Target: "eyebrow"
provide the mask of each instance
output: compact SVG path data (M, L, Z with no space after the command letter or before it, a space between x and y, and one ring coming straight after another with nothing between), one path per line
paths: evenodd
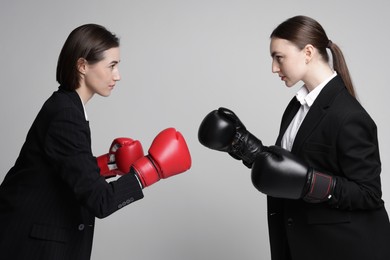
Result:
M113 61L112 61L108 64L113 65L115 65L119 63L121 61L119 60L120 61L115 60Z

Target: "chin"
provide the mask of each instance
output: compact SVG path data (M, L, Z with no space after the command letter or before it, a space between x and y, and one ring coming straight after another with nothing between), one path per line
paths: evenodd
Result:
M294 86L297 82L285 82L286 87L290 88Z
M111 94L111 92L107 93L99 93L100 96L105 97L109 97Z

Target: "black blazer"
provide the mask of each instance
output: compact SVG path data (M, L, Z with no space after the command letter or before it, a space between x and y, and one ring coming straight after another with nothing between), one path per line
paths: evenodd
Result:
M272 260L286 260L290 259L305 260L313 259L320 260L330 259L335 260L355 259L386 260L390 259L390 225L388 216L381 198L381 184L380 180L381 166L378 145L377 128L374 122L358 101L349 94L341 78L337 75L323 89L313 104L301 125L294 142L291 152L302 158L311 166L320 171L334 175L337 181L334 195L329 202L314 204L307 203L302 200L291 200L268 197L268 220ZM280 132L275 144L280 145L283 135L301 105L294 97L287 107L282 118Z
M104 218L122 207L143 197L142 189L133 174L127 174L114 181L109 183L100 175L96 160L91 151L90 129L85 117L81 99L75 91L65 91L60 87L45 103L31 126L24 144L14 166L10 169L0 187L0 253L1 259L8 260L27 259L52 260L83 260L90 259L93 236L95 217Z

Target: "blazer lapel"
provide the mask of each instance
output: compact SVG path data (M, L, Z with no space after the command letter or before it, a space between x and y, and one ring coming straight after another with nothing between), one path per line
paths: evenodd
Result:
M295 153L301 149L307 138L310 134L318 125L326 114L328 109L336 95L345 88L345 86L340 76L337 76L331 80L323 89L314 102L302 123L296 135L292 149L292 152Z
M281 145L281 141L286 130L298 111L301 105L299 101L298 101L295 96L290 102L285 110L285 112L283 115L281 122L280 130L279 131L279 135L276 142L276 145L280 146Z

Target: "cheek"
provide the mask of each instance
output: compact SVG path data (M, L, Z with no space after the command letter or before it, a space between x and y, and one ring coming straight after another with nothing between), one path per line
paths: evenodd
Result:
M295 62L291 62L287 64L286 63L284 69L290 74L297 76L301 74L304 68L303 64L297 61L293 61Z
M96 70L90 77L91 81L92 82L96 85L100 85L106 83L108 77L107 76L105 72L100 70Z
M101 88L105 81L104 82L104 77L102 77L102 74L97 71L92 71L94 72L88 73L88 74L85 78L85 84L91 89L97 90Z
M281 72L286 76L291 76L293 75L295 70L294 66L291 63L285 62L281 64L280 65L279 67Z

